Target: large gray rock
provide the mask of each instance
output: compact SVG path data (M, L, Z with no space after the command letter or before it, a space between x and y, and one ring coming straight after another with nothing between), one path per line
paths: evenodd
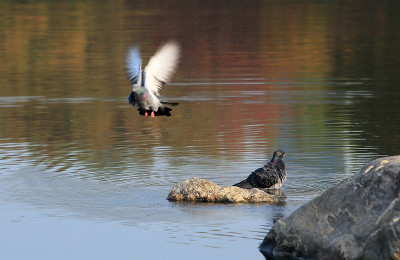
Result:
M361 168L358 173L326 191L322 194L298 209L289 216L277 221L260 246L260 250L267 259L400 259L400 156L393 156L375 160Z
M279 202L279 200L273 196L259 189L244 189L232 186L224 187L218 185L210 181L194 177L195 178L188 179L176 185L170 192L167 199L171 201L183 201L206 202L240 203L256 202L275 203Z

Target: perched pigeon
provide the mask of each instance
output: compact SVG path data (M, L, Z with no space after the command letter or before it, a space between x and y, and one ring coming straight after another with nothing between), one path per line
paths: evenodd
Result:
M286 157L285 151L281 150L275 151L271 160L268 164L263 167L256 170L247 177L247 179L233 185L241 188L248 189L256 188L265 189L276 189L280 188L286 179L287 175L284 162L283 161L283 157Z
M132 91L128 97L129 103L133 106L137 104L139 108L139 113L147 117L150 114L152 118L156 115L164 115L171 116L170 112L172 109L165 106L166 105L176 106L180 103L161 101L158 99L159 93L163 86L170 81L177 66L180 55L180 49L178 44L174 41L170 40L158 49L156 53L150 59L144 71L141 66L141 61L140 52L137 46L129 47L126 57L126 68L128 76L132 83Z

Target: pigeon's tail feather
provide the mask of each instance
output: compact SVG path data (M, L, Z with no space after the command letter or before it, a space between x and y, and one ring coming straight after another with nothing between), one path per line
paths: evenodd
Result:
M171 112L172 110L172 109L168 107L164 106L160 106L162 107L159 107L158 112L156 114L162 115L171 116L170 110Z
M254 188L251 184L246 181L248 180L244 180L240 182L233 185L234 186L246 189L250 189Z
M132 104L130 105L135 106L135 99L134 92L131 92L127 99L128 99L129 104Z
M161 104L166 105L176 106L180 104L177 102L172 102L164 101L160 101Z

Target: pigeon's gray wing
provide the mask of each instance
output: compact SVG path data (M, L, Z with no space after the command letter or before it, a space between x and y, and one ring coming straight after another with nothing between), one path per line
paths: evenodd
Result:
M148 64L145 69L146 73L145 80L145 87L152 93L158 97L163 84L167 83L171 80L172 76L175 71L177 67L180 54L180 49L178 44L174 41L170 40L161 47L158 50L153 57L151 57Z
M126 70L129 77L129 78L133 84L137 84L139 76L141 64L140 52L138 47L137 46L133 46L128 49L128 51L126 55Z
M277 173L275 169L270 166L266 165L267 166L257 169L248 176L247 179L233 185L239 187L247 189L256 188L268 188L273 186L274 185L279 182L280 178L278 173Z
M127 97L129 104L132 104L130 105L135 106L136 102L136 98L135 97L134 92L131 92L129 96Z
M272 167L268 165L265 166L256 170L251 174L250 174L246 180L254 186L252 187L267 188L271 187L280 181L280 178L278 173L277 170Z

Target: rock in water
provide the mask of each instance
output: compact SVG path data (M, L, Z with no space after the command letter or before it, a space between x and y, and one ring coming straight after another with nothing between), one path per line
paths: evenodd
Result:
M276 222L260 246L260 250L267 259L351 259L400 259L400 156L393 156L375 160L361 168L358 173L326 191L298 209L289 216Z
M240 203L256 202L275 203L279 202L279 200L273 196L259 189L244 189L232 186L224 187L218 185L210 181L194 177L195 178L188 179L176 185L170 192L167 199L171 201L183 201L206 202Z

